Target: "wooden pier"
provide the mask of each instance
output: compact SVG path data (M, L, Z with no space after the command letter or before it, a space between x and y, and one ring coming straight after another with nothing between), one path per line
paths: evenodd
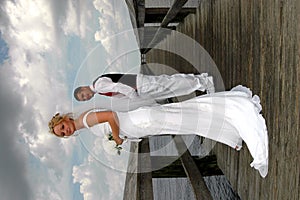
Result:
M262 1L256 0L202 0L195 13L188 14L176 27L176 31L186 34L204 47L212 57L218 68L218 72L209 68L196 68L185 60L172 53L154 48L148 51L145 57L147 63L152 63L151 67L155 74L164 73L160 66L167 66L174 69L174 72L191 73L197 73L207 71L211 74L216 76L220 73L222 80L216 80L218 90L229 89L236 85L241 84L250 87L254 93L261 97L262 111L267 123L269 138L269 173L265 179L261 178L256 170L252 169L249 165L252 159L245 144L239 153L221 144L215 144L211 153L216 154L219 166L232 185L242 199L283 200L300 200L300 133L299 129L300 119L299 99L300 93L300 13L300 0L266 0ZM185 51L193 53L194 49L190 46L176 46L176 38L169 34L157 44L168 49L181 48Z
M144 139L139 143L132 143L131 148L132 153L130 157L125 184L124 195L124 200L153 200L153 191L152 178L172 178L187 177L191 184L194 196L196 200L202 200L200 199L210 200L212 197L204 181L203 176L222 175L222 171L218 168L216 158L215 156L208 156L201 159L192 156L188 150L186 145L181 136L174 136L174 140L179 154L181 156L150 156L149 141L148 139ZM159 167L164 165L166 167Z

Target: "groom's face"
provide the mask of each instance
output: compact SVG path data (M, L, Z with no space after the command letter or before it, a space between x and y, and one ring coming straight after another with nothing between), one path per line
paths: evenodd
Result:
M94 93L88 88L84 88L86 87L82 88L81 89L77 94L78 100L81 101L86 101L91 99L94 95Z

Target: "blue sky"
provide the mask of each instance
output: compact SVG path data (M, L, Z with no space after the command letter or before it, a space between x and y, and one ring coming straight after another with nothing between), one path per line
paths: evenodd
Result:
M124 1L114 0L57 0L53 1L43 0L5 0L0 2L0 109L0 131L1 135L0 146L0 193L2 199L52 199L60 199L65 200L72 199L121 199L123 192L125 174L123 166L126 161L126 154L121 158L108 152L103 142L103 138L94 136L87 131L82 131L80 136L64 140L54 137L48 133L48 120L57 112L73 112L76 116L82 111L96 106L95 102L81 103L74 101L72 94L74 87L83 84L89 84L95 77L105 72L139 72L139 54L135 38L132 32L128 12Z
M1 35L3 34L0 32L0 63L1 65L4 61L4 60L8 59L8 48L6 42L2 39Z

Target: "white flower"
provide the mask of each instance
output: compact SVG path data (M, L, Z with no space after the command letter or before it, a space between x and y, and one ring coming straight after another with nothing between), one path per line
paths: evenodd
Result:
M103 140L103 147L106 152L112 155L119 155L121 154L122 146L121 148L118 144L117 146L116 142L113 140L112 133L107 133L109 134L105 134L105 138Z

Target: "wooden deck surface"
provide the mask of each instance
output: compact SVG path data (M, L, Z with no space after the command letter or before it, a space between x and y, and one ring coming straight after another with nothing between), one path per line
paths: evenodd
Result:
M210 54L218 67L226 90L234 86L240 84L250 87L254 93L260 95L263 108L263 114L266 120L269 134L269 174L265 179L261 178L257 172L249 166L252 159L245 144L239 153L221 144L215 145L213 151L217 156L219 166L222 170L242 199L296 200L300 199L300 133L299 129L300 119L299 115L300 73L299 57L300 49L299 0L266 0L262 1L256 0L202 0L196 14L190 14L176 30L188 35L202 45ZM189 73L197 73L207 71L212 74L218 73L209 67L197 69L193 67L183 59L169 52L158 50L151 50L147 55L147 63L160 63L152 66L155 73L174 73L178 72ZM193 54L195 50L190 46L175 46L179 43L171 35L163 43L168 48L180 48ZM219 81L217 81L217 88L222 89Z

